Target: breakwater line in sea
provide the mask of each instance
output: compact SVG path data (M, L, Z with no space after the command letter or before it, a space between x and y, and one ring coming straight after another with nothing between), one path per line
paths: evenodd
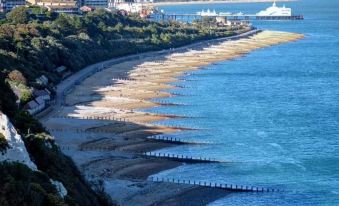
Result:
M268 188L262 187L241 185L235 184L231 184L212 182L201 181L189 180L184 180L171 178L155 177L151 176L149 179L152 181L157 182L165 182L181 184L187 184L196 186L214 188L227 190L237 192L282 192L285 191L280 189L274 188Z
M197 157L190 156L184 155L177 155L169 153L153 152L146 152L142 154L146 157L159 158L169 159L181 162L190 163L225 163L225 161L215 159L215 158Z
M151 135L153 136L148 136L147 139L155 140L159 141L170 142L176 143L193 144L215 144L211 141L196 141L188 140L184 140L181 138L172 137L161 135Z

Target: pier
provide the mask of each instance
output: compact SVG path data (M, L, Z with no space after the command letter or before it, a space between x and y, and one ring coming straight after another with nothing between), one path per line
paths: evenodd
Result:
M249 14L247 16L246 14L242 15L216 15L204 16L196 14L186 14L166 13L168 14L162 13L157 13L159 14L154 14L149 17L150 20L159 21L174 21L179 20L185 22L191 22L195 20L201 20L204 18L210 18L225 17L227 20L232 21L285 21L300 20L304 20L304 16L303 15L281 16L261 16Z

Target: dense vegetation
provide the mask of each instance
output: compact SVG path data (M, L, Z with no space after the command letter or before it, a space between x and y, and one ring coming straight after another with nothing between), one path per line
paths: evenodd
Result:
M62 75L55 72L55 67L64 66L70 71L74 72L89 64L114 57L154 50L176 47L200 40L232 35L234 33L229 28L200 24L191 25L174 22L160 23L146 21L135 16L124 16L118 13L113 13L102 10L98 10L79 16L52 13L38 7L18 7L6 15L6 18L0 21L0 110L7 115L23 138L28 151L41 172L34 172L20 164L10 164L4 163L0 165L0 202L5 205L26 205L22 202L28 202L28 205L106 205L113 204L102 191L93 191L81 175L71 160L62 153L40 123L26 112L20 110L21 106L32 98L30 87L38 88L42 85L36 84L35 79L44 74L50 81L50 89L62 79ZM68 192L66 199L61 199L49 182L49 178L62 182ZM7 146L6 142L0 135L0 151L4 151ZM13 93L13 87L21 91L20 96ZM16 103L18 98L22 104Z
M124 16L118 13L113 13L102 10L97 10L84 15L83 17L63 14L57 15L53 15L46 12L43 17L38 16L33 13L28 15L29 8L23 7L19 7L7 15L7 19L0 24L0 62L2 63L0 69L5 69L9 71L16 69L22 72L27 79L31 81L42 74L47 74L48 77L56 83L60 77L51 71L57 67L63 65L72 71L76 71L89 64L114 57L119 56L152 50L156 50L179 46L199 40L213 38L220 36L227 36L233 33L226 28L208 27L196 25L181 24L174 22L161 23L149 22L138 17Z
M56 205L61 206L66 205L63 199L59 197L55 188L49 181L48 176L43 173L30 170L27 166L17 163L5 163L0 163L0 169L1 173L0 178L0 201L2 206L23 205Z

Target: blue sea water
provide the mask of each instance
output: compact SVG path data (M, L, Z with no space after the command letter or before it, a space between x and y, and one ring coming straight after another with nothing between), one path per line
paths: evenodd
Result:
M302 33L306 37L302 40L257 50L243 57L231 61L217 62L183 77L193 81L181 81L174 84L187 86L189 88L172 90L186 95L164 100L169 102L182 103L183 106L167 106L148 109L157 112L190 116L195 118L169 120L158 123L168 125L178 125L200 129L201 130L173 134L175 137L193 141L209 141L213 144L185 145L161 150L161 152L198 157L209 157L227 161L226 163L185 165L154 175L159 177L212 182L284 189L284 192L264 193L235 193L209 204L214 206L221 205L339 205L339 4L339 0L304 0L285 4L293 9L294 13L305 15L305 21L285 21L253 22L258 28ZM269 6L266 2L258 4L218 4L169 6L160 8L168 12L194 13L206 8L223 11L255 13Z

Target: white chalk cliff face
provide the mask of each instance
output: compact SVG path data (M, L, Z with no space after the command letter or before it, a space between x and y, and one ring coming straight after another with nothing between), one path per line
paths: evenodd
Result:
M23 141L12 124L11 123L6 115L4 115L0 110L0 133L2 133L5 137L9 145L9 148L2 154L0 151L0 162L4 161L13 162L18 162L24 164L30 168L31 169L37 171L37 167L31 160L25 146ZM61 197L63 198L67 195L67 191L61 182L60 182L50 179L51 183L54 185L58 192Z
M0 133L2 133L5 137L8 143L10 148L8 148L2 155L0 152L0 162L2 161L17 162L27 165L30 169L35 170L37 170L37 166L32 162L27 151L23 141L20 135L19 135L14 127L9 120L7 116L0 112Z

